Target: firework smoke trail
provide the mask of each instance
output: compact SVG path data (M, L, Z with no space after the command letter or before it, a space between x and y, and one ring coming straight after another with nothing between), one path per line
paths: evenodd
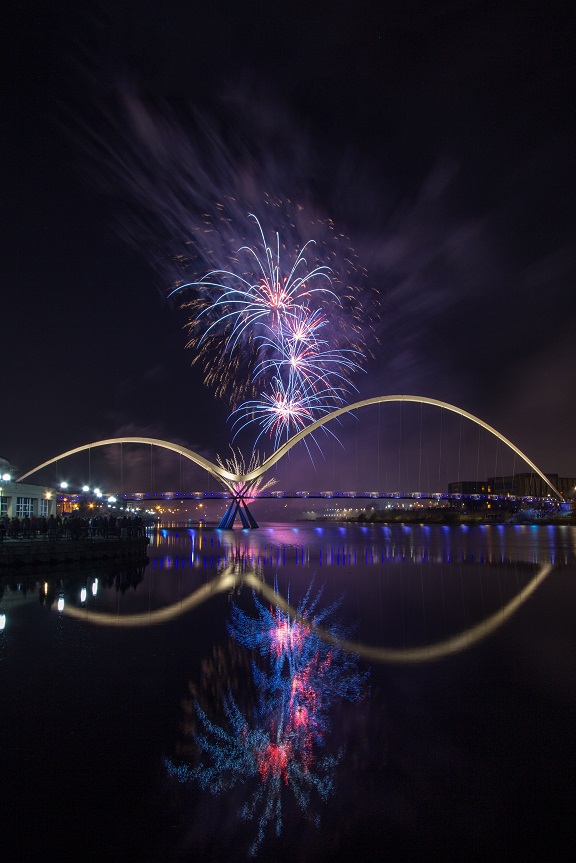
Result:
M341 360L339 374L348 381L374 342L376 296L363 290L363 273L345 236L326 218L311 196L310 180L320 173L319 161L309 149L295 119L279 111L275 104L238 90L227 94L224 111L209 118L194 111L187 120L175 119L167 108L153 113L131 90L123 89L120 101L122 120L110 116L111 134L96 141L100 152L106 150L114 194L120 180L142 209L127 229L133 242L154 256L164 284L172 284L166 293L182 302L188 314L188 345L194 352L193 362L202 368L204 383L236 409L242 401L255 399L275 377L281 378L293 402L300 387L294 375L286 375L285 336L308 316L312 327L321 319L324 356L313 339L309 349L319 356L308 366L308 385L319 392ZM273 307L283 318L282 332L277 334L279 366L259 364L272 359L267 328L274 320Z
M200 730L195 733L196 747L207 759L196 766L166 762L169 773L181 782L193 782L214 794L230 789L240 782L254 787L240 811L244 819L258 821L258 832L249 850L255 854L270 828L278 837L282 831L284 789L290 790L302 811L308 814L312 796L316 794L324 802L333 790L334 772L342 753L334 755L324 751L329 730L329 710L338 699L359 700L365 692L367 676L358 671L358 657L347 653L335 644L327 644L318 637L313 626L320 625L335 637L342 637L342 631L333 618L339 602L319 610L320 593L312 600L311 587L298 607L297 617L291 618L280 606L266 608L253 593L257 616L252 617L233 604L229 633L239 644L251 650L255 656L252 668L259 699L251 725L229 692L224 700L225 726L214 723L196 700L194 707Z

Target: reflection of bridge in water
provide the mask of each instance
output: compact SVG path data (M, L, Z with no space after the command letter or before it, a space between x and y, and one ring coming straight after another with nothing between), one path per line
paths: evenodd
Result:
M296 602L313 580L325 590L324 601L327 605L348 595L348 610L360 624L357 637L340 645L369 659L387 662L419 662L443 657L475 644L507 620L557 567L574 568L576 535L572 527L492 526L465 527L389 525L306 525L267 526L261 531L236 532L195 528L154 531L149 548L150 563L146 576L150 582L139 598L129 592L120 606L120 596L92 602L90 585L82 598L78 586L67 594L63 613L103 626L138 627L162 624L225 593L231 598L245 588L262 594L273 603ZM298 617L297 607L282 606L291 617Z
M526 584L503 606L476 624L450 637L431 644L415 647L396 649L378 645L371 645L335 636L321 626L301 615L277 589L269 585L257 575L251 566L236 563L228 565L212 579L195 590L187 597L165 607L140 613L125 615L92 610L68 604L58 609L70 617L101 626L119 628L140 628L163 624L195 609L222 593L232 593L243 587L247 587L260 594L273 605L280 607L291 619L301 621L322 639L352 653L372 661L390 664L415 664L442 659L468 649L496 631L519 609L554 570L554 565L549 563L540 565Z

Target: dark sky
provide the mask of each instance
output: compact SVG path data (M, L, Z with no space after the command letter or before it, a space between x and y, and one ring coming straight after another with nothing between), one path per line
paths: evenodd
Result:
M186 343L183 312L163 298L168 277L155 263L162 251L170 253L170 224L159 203L162 192L148 148L159 129L195 154L223 196L230 176L247 176L246 154L261 149L251 165L252 195L300 195L310 210L332 220L348 236L366 276L362 290L379 298L378 343L366 374L355 380L361 397L397 392L422 394L458 404L501 430L546 470L576 476L574 448L576 363L574 356L576 250L574 68L570 4L416 0L391 2L193 3L112 0L48 3L21 0L4 17L2 159L2 425L0 453L24 470L71 447L124 433L163 437L208 453L225 452L230 437L227 405L204 386ZM221 157L231 154L227 171L219 173L213 138ZM199 209L203 185L186 204Z

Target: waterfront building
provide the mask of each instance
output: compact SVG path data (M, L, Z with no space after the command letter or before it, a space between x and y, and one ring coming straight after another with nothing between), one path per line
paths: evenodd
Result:
M551 489L540 476L533 472L523 472L508 476L500 476L488 478L487 482L493 489L495 494L508 494L520 497L547 497L552 494ZM547 478L565 499L574 499L575 493L576 478L562 477L555 473L546 473Z
M0 517L6 516L10 518L43 517L56 516L57 491L52 487L17 482L12 479L14 471L7 459L0 457Z
M448 494L491 494L492 492L490 481L478 481L465 480L448 483Z
M516 497L547 497L552 494L551 489L538 474L531 472L523 472L511 475L490 477L486 480L465 480L448 483L448 494L479 494L510 495ZM565 499L574 499L576 495L576 477L562 477L554 473L545 474L549 480Z

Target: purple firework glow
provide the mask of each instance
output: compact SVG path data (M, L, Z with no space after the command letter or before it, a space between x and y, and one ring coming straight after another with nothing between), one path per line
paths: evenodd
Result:
M320 263L309 268L307 258L313 254L316 244L309 240L291 261L288 255L282 254L280 236L276 233L274 250L268 244L258 217L250 213L249 217L258 227L259 241L256 247L245 245L236 252L236 270L213 270L199 280L180 284L171 291L170 296L190 288L199 292L199 298L189 302L194 312L188 328L195 334L190 342L201 352L206 351L213 355L216 341L219 346L221 367L234 370L234 357L240 353L253 357L252 383L262 386L258 399L247 399L232 412L235 435L254 422L262 427L253 446L267 433L273 439L275 448L292 434L342 404L351 387L351 374L360 370L364 354L357 348L341 347L337 327L329 327L329 321L336 319L342 304L332 285L330 268Z
M312 195L310 179L316 176L316 157L307 147L296 120L240 91L230 93L212 118L195 113L187 124L166 109L160 114L147 108L131 89L121 90L121 108L130 125L119 129L123 142L113 149L105 138L97 143L107 152L112 173L142 206L139 218L134 212L122 227L140 249L144 240L160 271L163 283L172 284L167 296L179 299L188 314L188 346L194 353L192 362L202 369L204 384L231 405L235 433L255 424L259 427L258 440L267 435L275 447L293 432L342 404L352 387L351 381L376 341L378 292L365 290L365 274L349 242ZM278 148L278 139L290 140L290 148Z

